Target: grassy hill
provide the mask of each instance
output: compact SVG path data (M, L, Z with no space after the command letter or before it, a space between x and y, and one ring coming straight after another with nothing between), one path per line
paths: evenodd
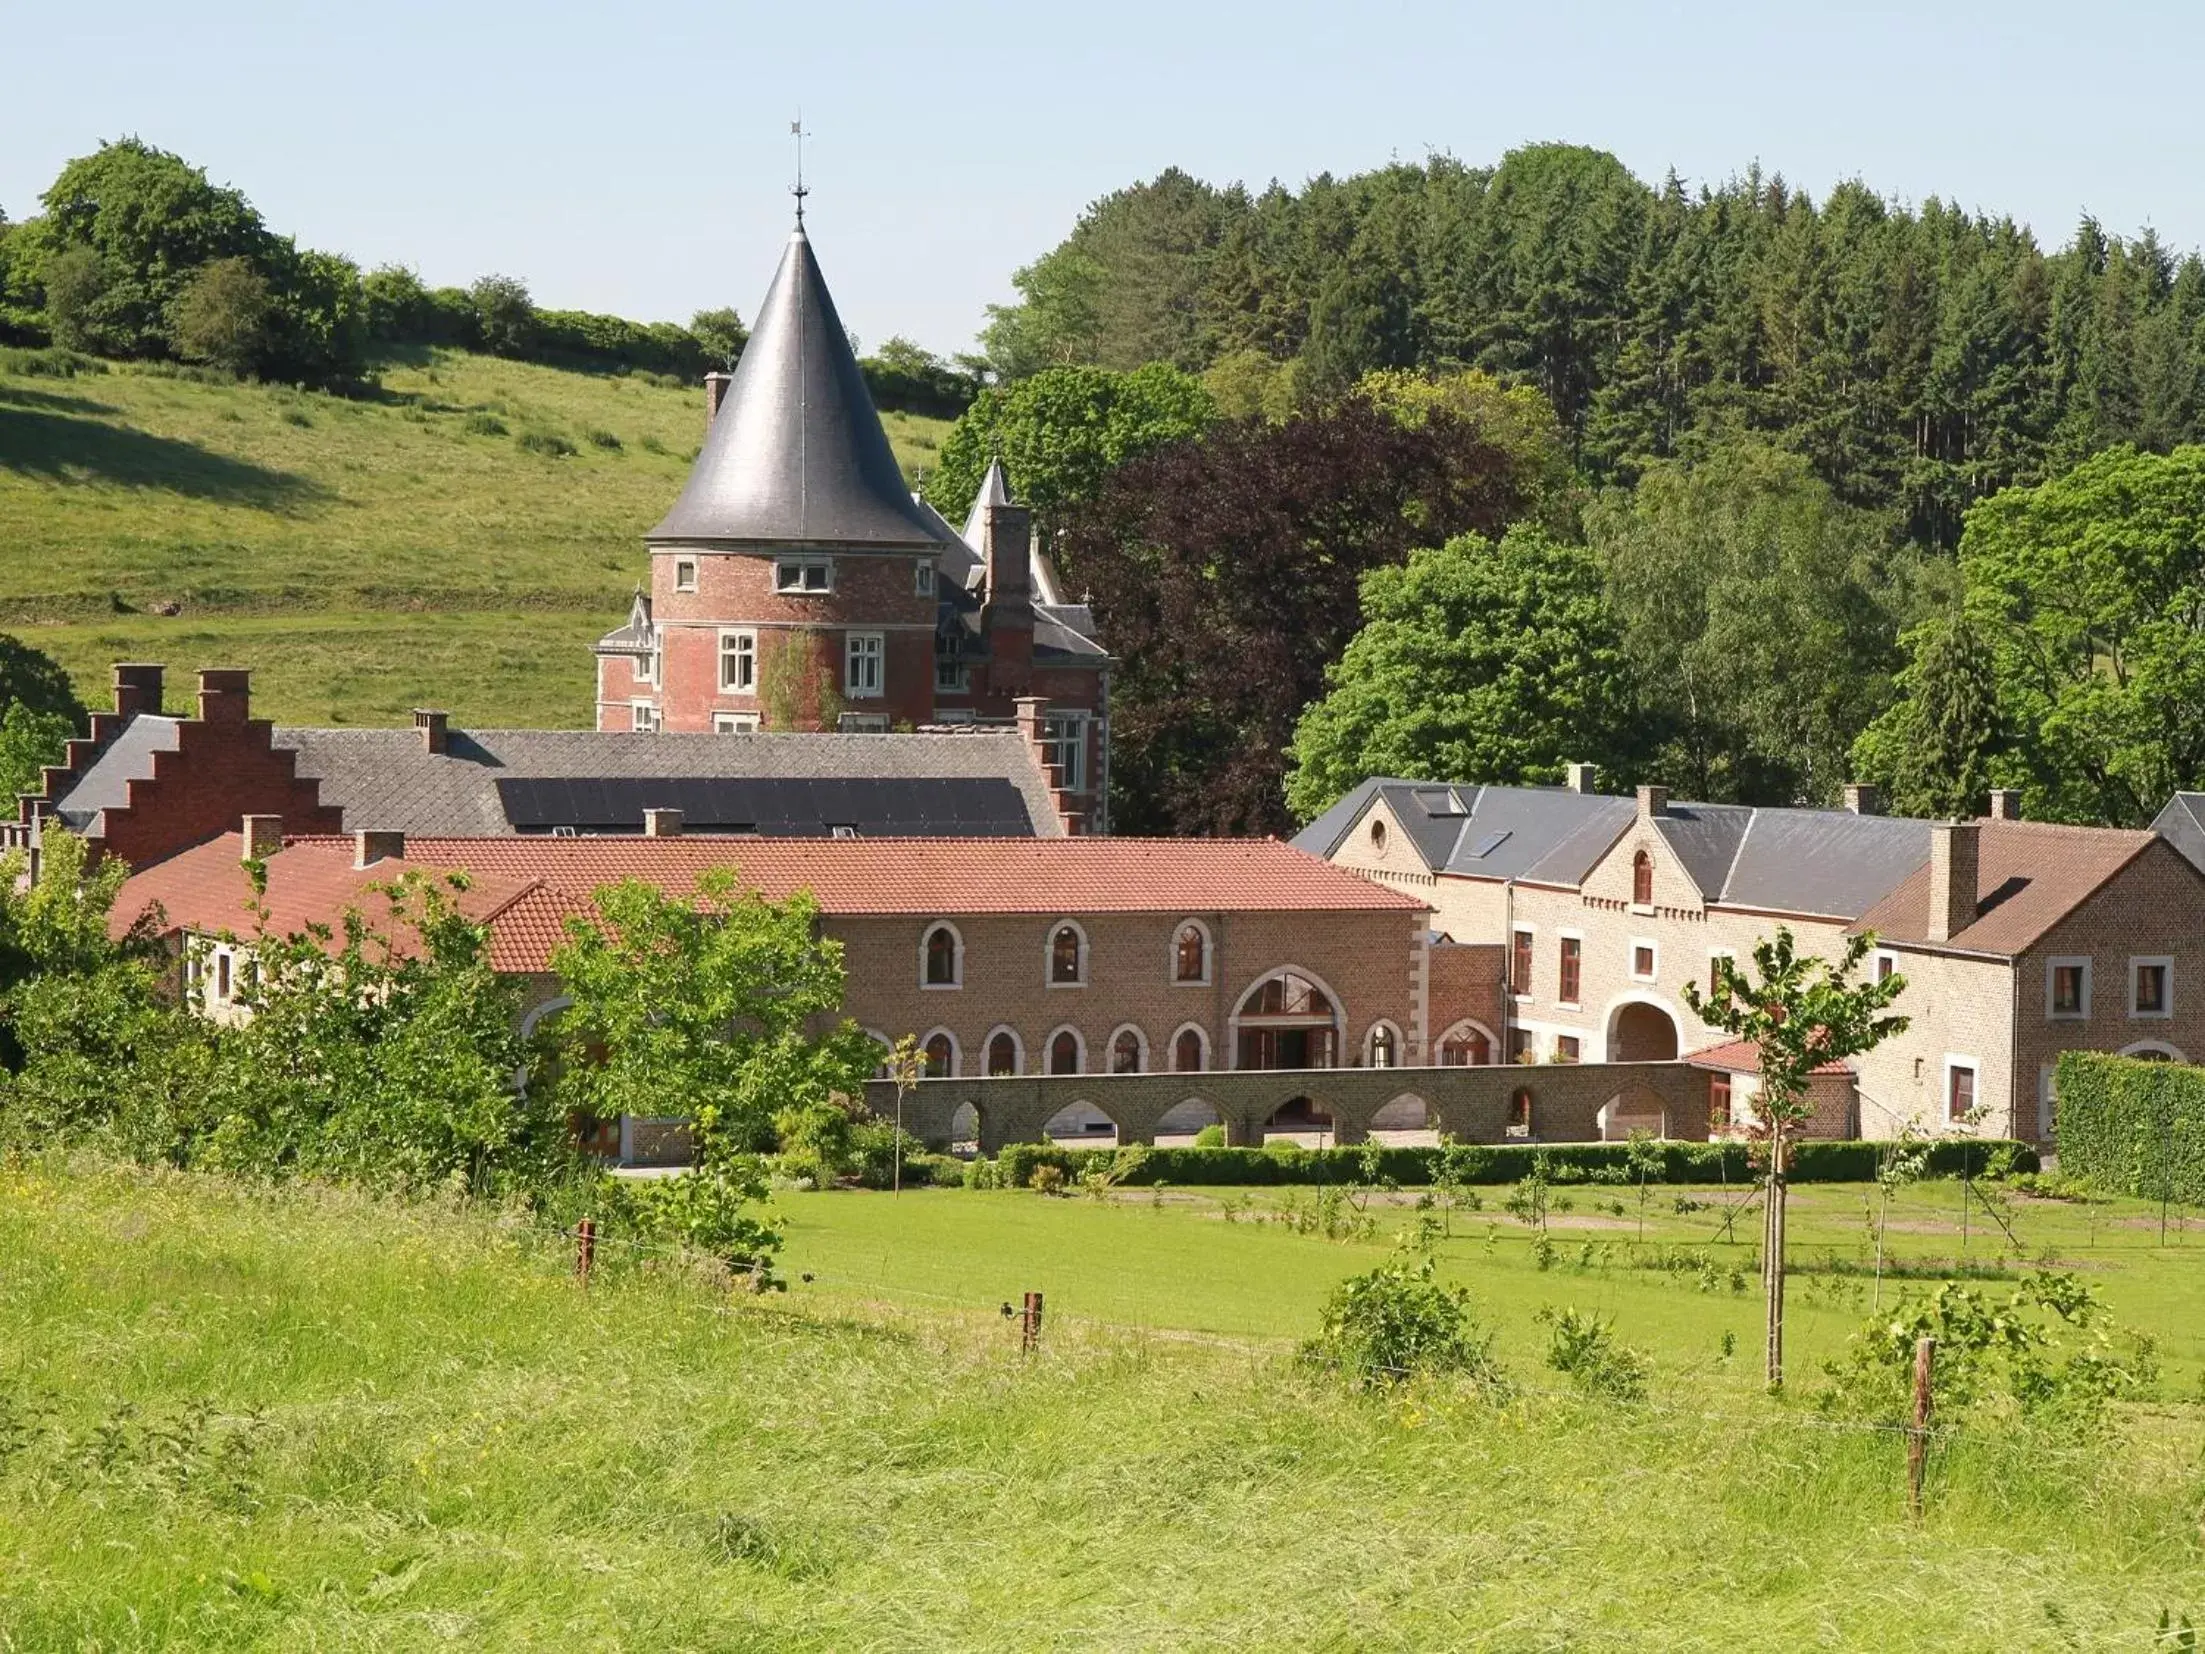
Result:
M2202 1619L2198 1233L2158 1247L2155 1208L2015 1202L2019 1243L2084 1271L2126 1320L2164 1335L2166 1400L2122 1408L2104 1430L1967 1422L1935 1445L1926 1517L1904 1516L1901 1439L1758 1393L1753 1293L1631 1261L1632 1220L1597 1212L1583 1189L1549 1271L1512 1218L1458 1213L1443 1268L1469 1284L1519 1394L1504 1403L1446 1383L1364 1398L1290 1360L1330 1284L1386 1254L1385 1236L1345 1243L1296 1232L1196 1191L1060 1202L1023 1192L787 1193L789 1296L736 1296L695 1266L605 1250L594 1286L576 1287L568 1244L526 1225L466 1211L53 1161L0 1166L0 1648L1134 1649L2017 1650L2147 1649L2162 1609ZM1543 1363L1542 1306L1597 1308L1652 1359L1650 1395L1636 1404L1574 1395ZM1867 1281L1811 1271L1797 1285L1800 1388L1869 1311ZM1945 1181L1905 1191L1890 1232L1918 1273L1962 1251L1960 1187ZM1864 1190L1820 1185L1797 1194L1799 1255L1859 1257ZM1751 1281L1749 1248L1716 1243L1713 1210L1672 1211L1664 1189L1648 1238L1707 1249ZM1025 1359L996 1305L1029 1286L1049 1293L1041 1352ZM1980 1269L2006 1245L1976 1210L1971 1254Z
M176 674L213 664L252 667L259 708L284 722L400 723L413 705L442 704L462 723L573 726L589 722L592 680L588 643L619 620L647 564L640 538L675 498L703 432L702 390L654 377L590 375L442 350L383 364L380 393L364 400L199 378L128 364L63 380L14 372L27 362L0 351L0 625L61 660L88 704L105 704L108 664L122 658L164 660ZM907 471L930 464L946 422L892 414L888 430Z

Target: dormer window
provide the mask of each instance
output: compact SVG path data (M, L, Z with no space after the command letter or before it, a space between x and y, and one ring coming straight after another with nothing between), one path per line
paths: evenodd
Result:
M775 561L775 590L783 594L822 594L833 590L833 564L829 558L786 558Z

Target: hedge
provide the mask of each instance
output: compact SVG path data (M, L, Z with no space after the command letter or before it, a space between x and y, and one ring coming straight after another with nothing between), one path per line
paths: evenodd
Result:
M2187 1065L2148 1062L2092 1052L2069 1051L2060 1056L2056 1075L2057 1133L2061 1172L2112 1192L2205 1206L2205 1070Z
M1379 1146L1369 1161L1361 1148L1310 1150L1283 1144L1264 1148L1150 1148L1123 1168L1118 1180L1128 1186L1255 1186L1359 1183L1370 1173L1405 1187L1431 1184L1446 1148ZM1544 1155L1551 1178L1560 1183L1636 1181L1627 1144L1456 1145L1462 1181L1480 1185L1511 1185L1530 1173L1535 1155ZM1755 1177L1745 1144L1669 1142L1656 1143L1661 1159L1660 1183L1751 1182ZM2007 1140L1949 1138L1928 1146L1931 1175L1999 1175L2037 1170L2039 1161L2031 1145ZM1863 1182L1873 1180L1889 1143L1856 1141L1808 1141L1797 1146L1791 1177L1794 1182ZM1006 1145L995 1161L998 1180L1007 1187L1025 1187L1037 1166L1055 1166L1073 1181L1091 1171L1111 1172L1119 1150L1029 1143Z

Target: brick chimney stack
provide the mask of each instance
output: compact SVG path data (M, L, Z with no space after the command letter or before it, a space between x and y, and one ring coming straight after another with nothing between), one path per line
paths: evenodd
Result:
M1649 784L1639 786L1636 790L1638 815L1642 819L1667 815L1669 803L1669 790L1666 786Z
M1931 827L1927 940L1946 943L1973 923L1977 915L1979 830L1975 822L1932 822Z
M1031 588L1031 512L1024 506L1002 502L985 507L982 547L986 584L980 625L990 653L989 688L998 692L1023 692L1031 682L1034 641L1034 619Z
M116 663L113 668L114 708L116 717L124 721L141 713L158 715L163 709L164 666L157 663Z
M2021 796L2019 789L2002 788L1991 790L1989 794L1989 815L1991 819L2005 821L2018 821L2023 819Z
M1879 815L1883 813L1883 805L1879 786L1863 782L1848 783L1843 790L1844 808L1851 813L1863 816Z
M684 813L680 808L666 807L645 808L643 815L643 828L645 836L653 838L673 838L682 836L684 826Z
M198 674L198 714L200 721L209 724L242 725L250 720L250 671L246 669L201 669Z
M417 708L412 711L413 726L422 743L424 750L432 754L444 754L448 749L448 713L440 709Z
M242 860L264 860L281 850L283 843L283 821L279 814L248 814L242 817Z
M707 411L706 425L708 432L715 421L731 384L733 375L724 371L711 371L704 376L704 382Z
M1577 794L1588 795L1598 792L1598 767L1591 763L1578 762L1567 765L1567 785L1569 790Z
M391 830L361 829L355 831L355 869L365 869L383 860L403 860L405 855L406 836L403 831Z

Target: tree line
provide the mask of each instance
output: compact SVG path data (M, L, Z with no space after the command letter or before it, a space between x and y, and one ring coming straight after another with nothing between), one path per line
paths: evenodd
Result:
M115 357L183 359L228 372L335 388L361 381L379 354L405 346L449 346L570 368L661 373L692 381L708 370L733 368L748 338L735 308L699 310L686 326L537 306L523 280L493 273L465 286L430 287L405 266L364 271L342 255L307 249L271 229L241 191L212 183L203 170L133 137L68 162L41 198L42 213L13 225L0 213L0 341ZM978 388L973 372L894 337L863 361L869 384L881 405L944 418L959 413Z

